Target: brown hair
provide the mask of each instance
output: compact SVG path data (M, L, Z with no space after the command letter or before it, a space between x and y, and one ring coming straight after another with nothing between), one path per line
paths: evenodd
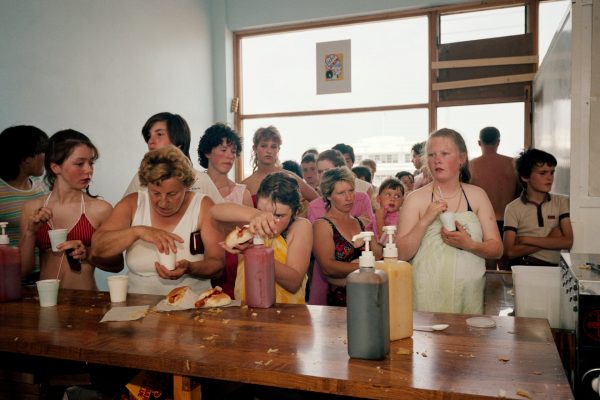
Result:
M335 184L342 181L350 183L353 188L355 187L355 177L352 173L346 166L342 166L327 170L323 174L320 183L320 188L325 205L327 210L329 210L331 206L330 200L328 199L331 195L334 189Z

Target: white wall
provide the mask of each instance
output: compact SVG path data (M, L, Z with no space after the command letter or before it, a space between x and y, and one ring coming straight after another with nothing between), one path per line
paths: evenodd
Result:
M99 149L101 156L97 164L91 191L100 194L113 204L119 200L146 149L140 130L147 118L156 112L169 111L181 114L189 122L193 135L191 156L195 158L196 148L200 135L213 121L213 101L210 14L210 0L181 0L173 1L151 0L51 0L0 0L0 129L16 124L34 124L50 134L65 128L77 129L88 135Z
M187 120L192 131L191 155L195 163L197 143L204 130L213 123L213 98L210 12L210 0L43 0L0 0L0 130L15 124L33 124L51 134L61 129L72 128L87 134L99 149L100 157L96 166L91 190L114 204L120 199L146 150L140 129L148 117L158 112L168 111L180 114ZM96 279L100 290L107 290L104 271L97 271Z
M594 153L590 154L591 144L599 127L591 107L597 99L591 94L593 65L591 49L599 47L600 35L592 36L593 23L600 20L592 18L594 8L598 8L600 3L578 0L572 3L572 12L555 38L534 81L534 145L555 155L559 162L553 191L570 195L570 212L574 235L573 253L600 253L598 242L600 235L600 198L590 190L591 184L598 175L600 164Z

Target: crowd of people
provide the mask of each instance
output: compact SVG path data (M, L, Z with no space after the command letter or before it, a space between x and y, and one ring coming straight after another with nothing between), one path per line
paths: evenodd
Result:
M376 258L382 258L383 226L398 226L394 239L400 258L413 264L414 309L421 311L483 313L486 267L494 269L517 265L557 265L559 251L573 246L568 197L550 193L557 161L552 155L538 149L527 149L515 159L497 154L501 133L491 126L480 130L481 156L469 161L466 144L459 132L444 128L433 132L426 141L415 144L411 150L415 172L403 171L385 179L377 189L372 183L378 164L366 158L357 166L353 148L343 142L321 152L311 148L303 153L299 162L278 160L283 137L274 125L258 129L252 137L253 172L239 184L231 180L229 174L242 150L242 138L226 124L217 123L205 130L197 146L197 159L204 171L195 170L190 157L191 135L187 122L180 115L164 112L151 116L140 130L148 148L122 199L114 206L99 198L90 186L99 150L85 134L72 130L62 130L50 136L33 126L13 126L0 133L0 221L9 221L11 244L20 246L24 284L57 276L63 288L95 290L94 268L118 273L127 265L130 293L166 294L175 287L185 285L199 291L218 284L235 299L245 299L243 245L230 248L223 243L226 235L236 226L248 225L251 233L268 238L275 255L276 302L346 306L345 278L358 267L358 258L366 243L350 239L362 230L374 231L370 246ZM68 238L54 252L50 246L49 229L67 228ZM174 270L160 264L158 253L177 253ZM443 212L455 213L455 230L448 230L439 219Z

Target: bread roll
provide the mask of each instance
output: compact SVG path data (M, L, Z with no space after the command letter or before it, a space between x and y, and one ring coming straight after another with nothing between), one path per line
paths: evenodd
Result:
M204 308L217 307L227 305L231 303L231 299L230 296L223 292L221 287L217 286L216 287L206 290L199 295L198 299L195 304L195 308Z
M227 236L225 240L225 245L230 248L234 248L235 246L246 242L252 239L253 235L251 234L248 226L244 226L241 228L237 227L231 232Z

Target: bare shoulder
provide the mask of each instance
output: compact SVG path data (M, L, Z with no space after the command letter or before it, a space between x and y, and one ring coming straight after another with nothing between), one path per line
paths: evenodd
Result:
M308 219L301 217L297 217L294 221L290 228L290 230L299 231L307 231L312 229L312 225Z
M484 204L491 204L488 196L484 189L476 185L468 184L463 183L462 186L465 193L470 203L474 208L478 208Z
M404 200L403 207L407 206L412 207L417 207L421 205L426 205L431 202L432 190L432 184L430 183L422 187L409 193Z

